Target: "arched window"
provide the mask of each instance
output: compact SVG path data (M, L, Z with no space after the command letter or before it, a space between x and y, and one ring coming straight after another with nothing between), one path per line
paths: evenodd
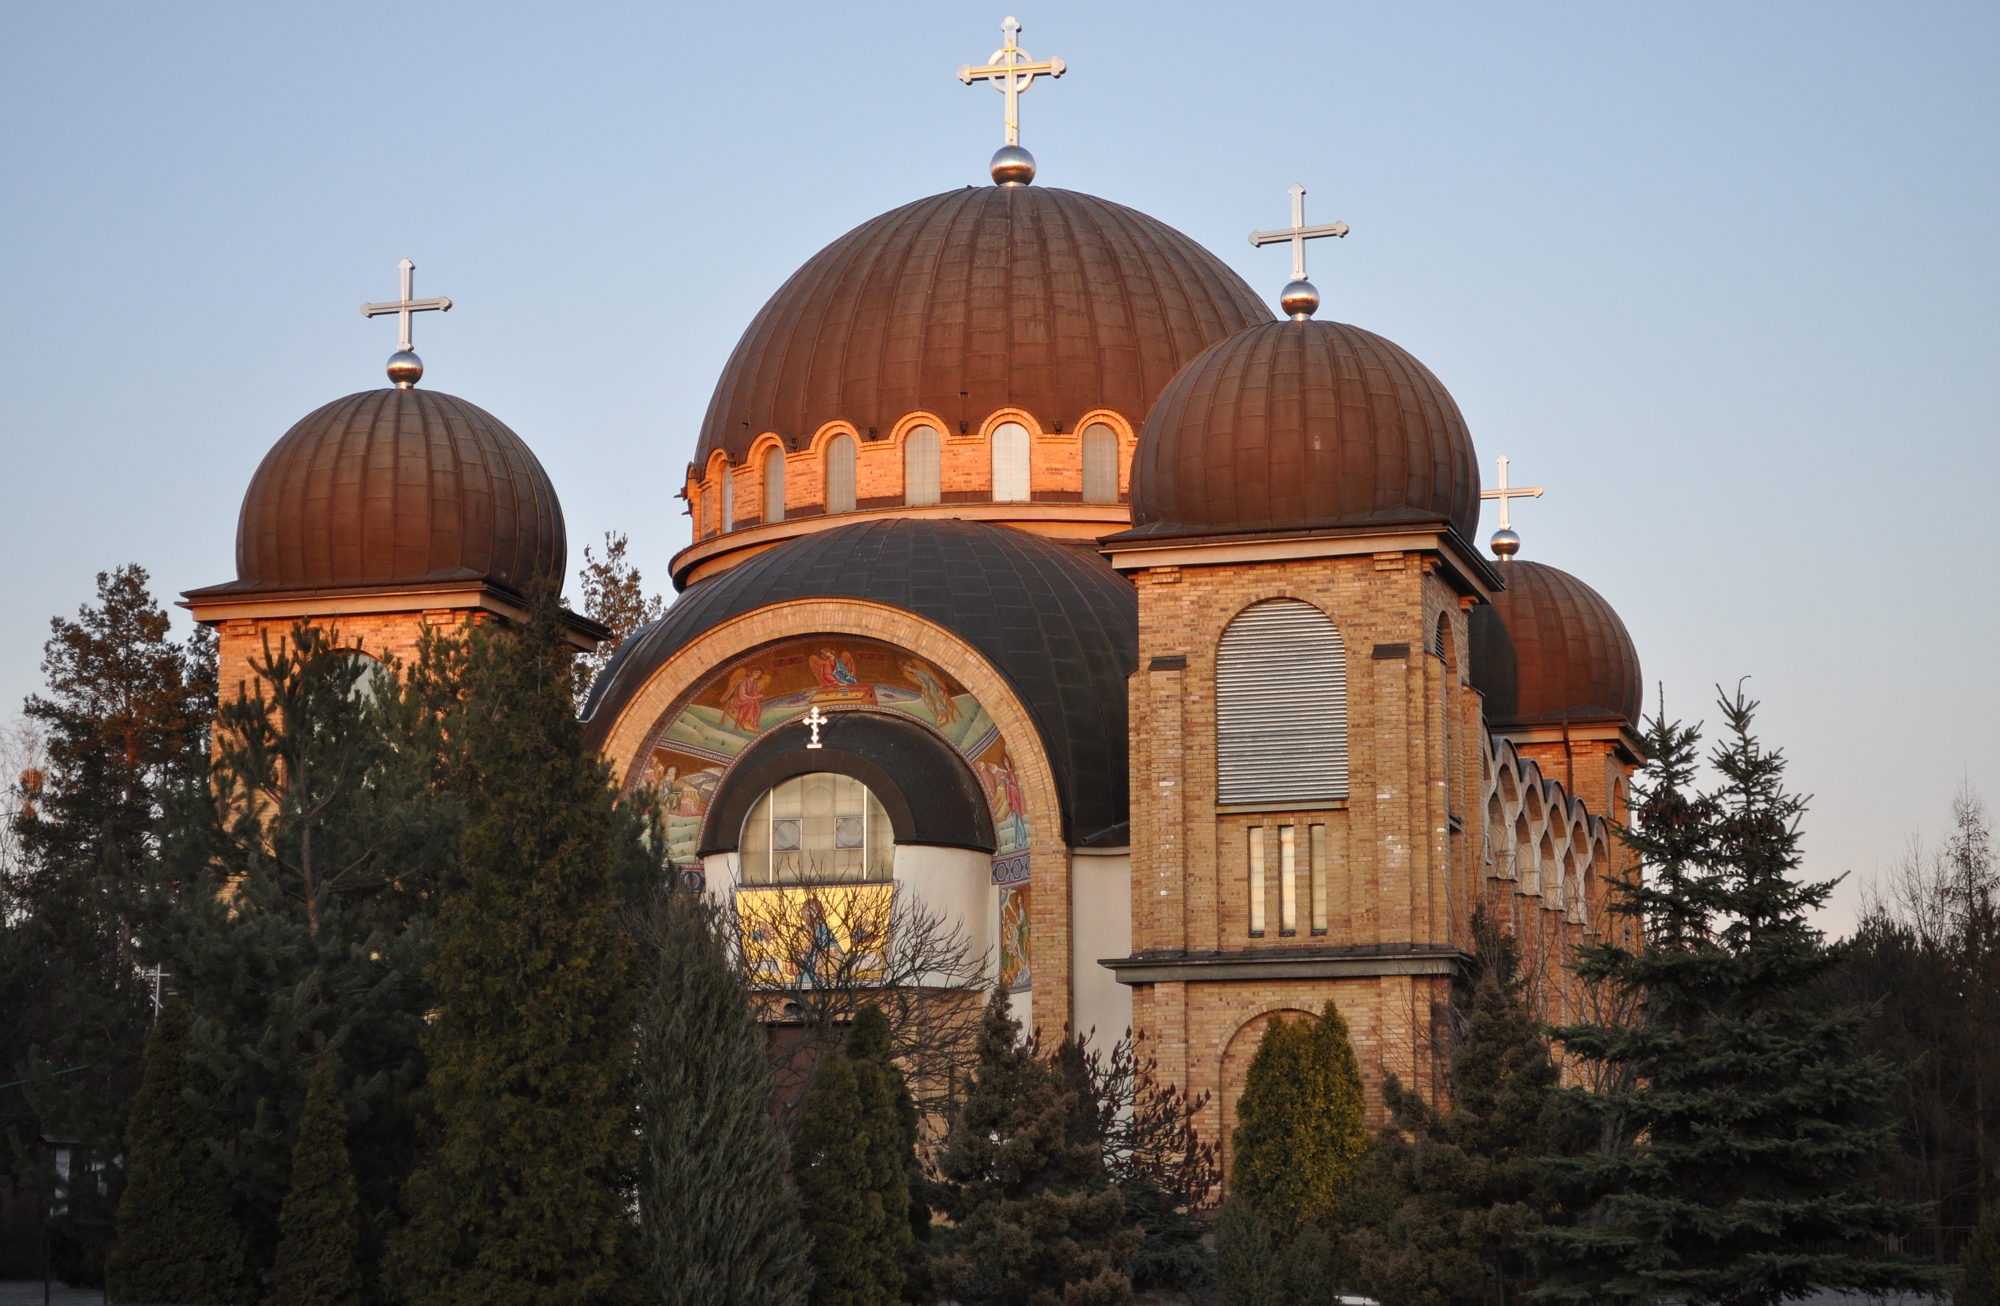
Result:
M1026 502L1030 500L1030 437L1025 427L1018 422L1005 422L995 429L992 436L992 498L994 502Z
M941 500L940 446L938 433L935 428L926 425L913 428L904 439L904 471L905 503L910 506L936 505Z
M784 456L782 450L772 449L766 455L763 461L764 523L783 522L785 513L785 477Z
M859 780L836 773L810 773L786 779L760 798L747 815L739 844L743 883L752 885L884 881L892 879L894 852L893 828L880 802Z
M1116 433L1105 423L1093 423L1084 430L1081 437L1082 483L1083 501L1087 503L1115 503L1118 497L1118 445Z
M1218 645L1216 674L1218 802L1226 804L1324 801L1348 797L1348 767L1346 662L1343 643L1333 623L1317 607L1295 600L1272 600L1250 607L1230 622Z
M734 530L734 497L733 468L725 463L720 476L719 503L719 516L720 530L725 533Z
M828 445L826 459L826 512L831 513L854 512L856 504L855 473L855 443L852 437L844 433L836 436Z

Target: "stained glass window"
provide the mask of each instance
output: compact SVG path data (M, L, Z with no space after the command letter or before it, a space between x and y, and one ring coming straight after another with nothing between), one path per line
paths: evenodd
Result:
M1118 447L1116 433L1105 423L1093 423L1082 432L1081 444L1083 500L1088 503L1114 503L1118 496Z
M890 880L893 870L894 840L892 827L879 801L860 781L836 773L810 773L783 781L760 798L747 817L739 846L744 884L798 884Z
M844 513L854 511L856 506L855 442L851 436L842 433L829 442L826 461L827 492L826 509L828 513Z
M1026 502L1031 498L1030 475L1030 437L1025 427L1015 422L1006 422L997 427L992 434L992 498L994 502Z

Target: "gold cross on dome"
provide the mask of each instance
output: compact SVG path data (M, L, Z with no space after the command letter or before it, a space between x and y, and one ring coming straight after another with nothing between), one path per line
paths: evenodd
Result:
M1494 489L1481 491L1481 500L1495 499L1499 504L1499 524L1502 531L1511 529L1509 510L1510 500L1517 498L1541 498L1544 492L1541 486L1510 488L1508 482L1508 468L1511 462L1505 455L1497 457L1498 469L1498 486Z
M1290 228L1265 231L1254 231L1249 238L1253 248L1287 241L1292 245L1293 263L1292 281L1306 282L1305 240L1326 237L1345 237L1351 229L1343 222L1308 227L1304 221L1304 198L1307 189L1298 183L1290 186L1292 224Z
M361 313L368 318L394 313L399 316L399 350L407 352L413 351L412 336L412 314L424 311L448 311L452 306L451 299L442 296L425 300L412 299L414 263L405 257L399 264L401 279L401 296L398 302L364 303L361 307Z
M957 71L962 83L970 85L977 79L990 80L1005 97L1006 145L1019 146L1018 96L1029 89L1037 76L1044 75L1059 78L1066 70L1065 62L1058 57L1035 63L1029 54L1017 46L1016 38L1023 28L1016 18L1008 16L1002 24L1006 44L991 55L986 66L975 67L968 62Z
M810 741L805 745L809 749L823 749L820 739L820 729L830 721L815 704L806 716L801 719L809 726L811 733Z

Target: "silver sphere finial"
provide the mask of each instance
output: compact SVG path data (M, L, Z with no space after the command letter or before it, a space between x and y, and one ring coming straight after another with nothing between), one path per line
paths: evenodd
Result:
M403 349L391 354L386 369L388 377L398 389L412 389L423 374L424 368L420 358L414 351Z
M1315 286L1307 280L1297 279L1287 283L1281 292L1280 307L1293 321L1304 321L1311 317L1320 304L1320 296Z
M990 165L991 175L997 184L1010 186L1031 184L1036 172L1036 164L1031 152L1018 145L1002 146L993 156Z
M1521 545L1520 535L1509 528L1502 528L1493 534L1489 546L1497 559L1504 562L1510 559L1519 552Z

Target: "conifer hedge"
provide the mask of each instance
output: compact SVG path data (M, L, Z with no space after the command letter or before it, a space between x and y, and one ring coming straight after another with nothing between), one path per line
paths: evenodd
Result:
M1247 1073L1245 1089L1238 1103L1238 1124L1232 1136L1231 1194L1249 1201L1271 1227L1280 1244L1288 1244L1306 1225L1328 1226L1370 1143L1363 1121L1365 1104L1359 1070L1344 1020L1330 999L1319 1017L1289 1022L1277 1015L1268 1023Z

